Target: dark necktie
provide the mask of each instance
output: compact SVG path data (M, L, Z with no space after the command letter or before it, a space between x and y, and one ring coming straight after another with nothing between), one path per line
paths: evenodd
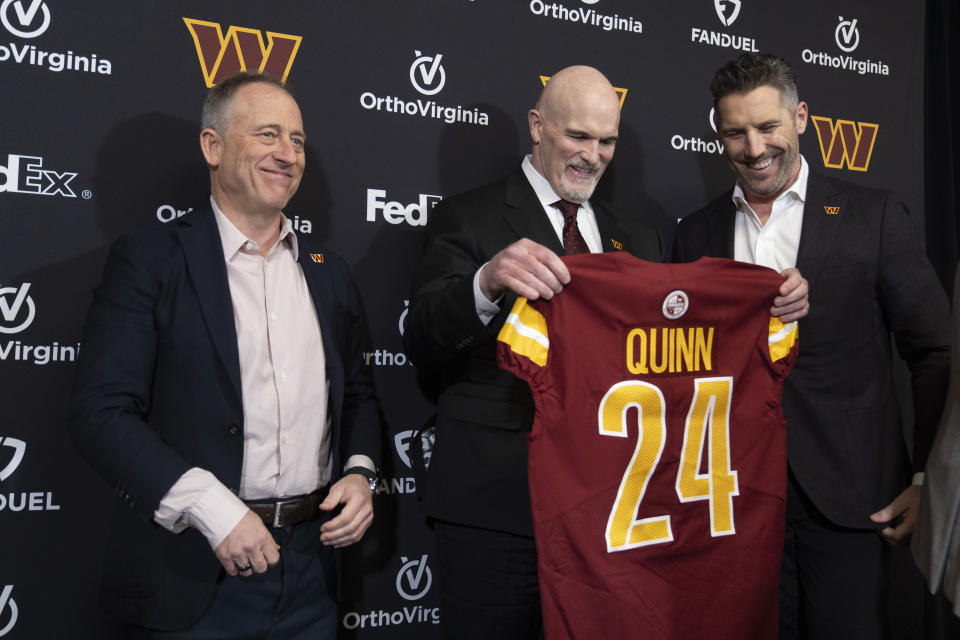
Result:
M564 224L562 232L562 241L566 256L591 252L585 240L580 232L577 222L577 213L580 205L562 199L554 203L561 211L564 216Z

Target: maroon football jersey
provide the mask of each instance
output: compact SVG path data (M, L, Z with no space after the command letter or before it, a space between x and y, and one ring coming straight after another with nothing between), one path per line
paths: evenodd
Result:
M690 264L653 264L620 252L564 257L572 280L551 302L518 299L498 338L499 364L529 382L537 412L529 438L529 475L545 633L547 640L610 638L738 640L776 638L778 579L783 540L786 472L785 427L780 405L781 385L798 351L796 323L785 325L768 313L783 278L768 268L723 259L705 258Z

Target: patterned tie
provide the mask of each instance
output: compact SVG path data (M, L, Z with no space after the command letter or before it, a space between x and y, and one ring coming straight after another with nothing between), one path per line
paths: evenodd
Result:
M580 205L561 199L554 203L561 211L564 216L564 224L562 232L562 239L563 245L566 255L573 255L591 252L585 240L580 232L577 222L577 213Z

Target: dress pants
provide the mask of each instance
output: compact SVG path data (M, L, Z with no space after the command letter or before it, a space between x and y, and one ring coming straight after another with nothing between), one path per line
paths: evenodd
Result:
M845 528L835 525L824 516L804 493L791 472L788 478L786 510L786 530L780 582L780 640L859 640L884 640L890 636L886 613L887 575L890 549L877 531Z
M434 521L437 542L438 580L440 592L442 637L447 640L536 640L542 637L542 632L536 551L533 538L509 533L488 530L441 521Z
M337 634L338 614L336 599L336 569L333 549L320 544L320 526L329 518L327 513L314 521L270 530L280 547L280 562L265 572L247 577L229 575L222 571L213 597L206 611L194 626L184 631L160 631L138 628L133 631L133 640L235 640L334 640Z

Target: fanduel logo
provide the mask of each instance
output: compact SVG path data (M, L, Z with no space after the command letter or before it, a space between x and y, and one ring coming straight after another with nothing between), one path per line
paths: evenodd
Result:
M741 7L741 0L715 0L714 3L717 14L722 24L726 27L731 26L736 20L739 15Z
M442 198L438 195L428 194L420 194L417 202L405 205L400 202L386 200L386 191L379 189L367 189L367 197L366 220L370 222L376 222L378 211L386 222L396 225L405 222L411 226L426 226L428 219L428 214Z
M754 38L713 31L707 28L691 27L691 43L703 44L736 50L754 52L758 51ZM717 16L724 27L729 27L738 19L742 4L741 0L714 0L714 8Z
M71 182L77 177L78 173L66 171L59 172L43 168L43 158L39 157L8 154L5 166L0 164L0 192L69 197L74 199L77 195L71 186ZM81 194L85 200L93 196L89 190L84 190Z
M267 73L285 83L302 40L301 36L290 35L266 31L266 44L260 30L230 26L224 36L219 23L183 17L184 21L193 38L207 88L211 87L240 71L258 71Z
M10 437L0 437L0 446L11 448L13 452L9 461L0 471L0 482L6 480L16 470L23 458L25 451L26 445L25 441Z
M53 511L60 510L60 506L53 503L53 492L11 492L9 493L0 493L0 511L9 510L15 512L26 511ZM13 450L10 460L0 471L0 482L4 481L16 471L23 459L26 447L26 443L22 440L10 437L0 437L0 464L2 464L2 454L3 448L9 448Z
M19 288L7 287L0 288L0 333L12 334L20 332L29 326L35 318L35 305L28 293L31 283L22 283Z
M11 595L13 589L13 585L5 585L0 592L0 624L3 624L3 618L7 615L6 612L9 608L9 619L4 626L0 627L0 637L5 636L16 624L18 617L18 608Z
M834 122L831 118L810 115L817 133L824 166L829 168L840 169L846 168L856 171L867 171L879 128L877 124L838 119Z
M529 9L532 14L549 18L583 24L596 27L608 32L614 30L642 34L642 21L631 16L622 17L617 14L602 14L592 8L588 9L581 7L571 8L556 2L545 2L541 0L530 0ZM589 5L597 2L583 2Z
M30 0L25 7L23 0L4 0L0 8L0 20L8 31L15 36L23 38L34 38L44 33L50 25L50 11L43 0Z
M432 575L427 563L428 555L424 554L419 558L409 560L405 557L400 558L402 565L397 575L396 586L398 594L405 599L411 601L418 600L425 596L432 584Z
M455 107L442 105L431 99L406 100L395 96L379 96L371 91L364 91L360 97L360 105L367 110L383 111L440 120L449 124L458 123L485 126L489 123L489 115L476 108L464 108L459 105ZM446 80L445 71L441 63L444 54L438 53L432 56L426 56L416 49L414 53L415 58L409 69L409 77L412 85L419 93L429 96L435 95L444 87Z

